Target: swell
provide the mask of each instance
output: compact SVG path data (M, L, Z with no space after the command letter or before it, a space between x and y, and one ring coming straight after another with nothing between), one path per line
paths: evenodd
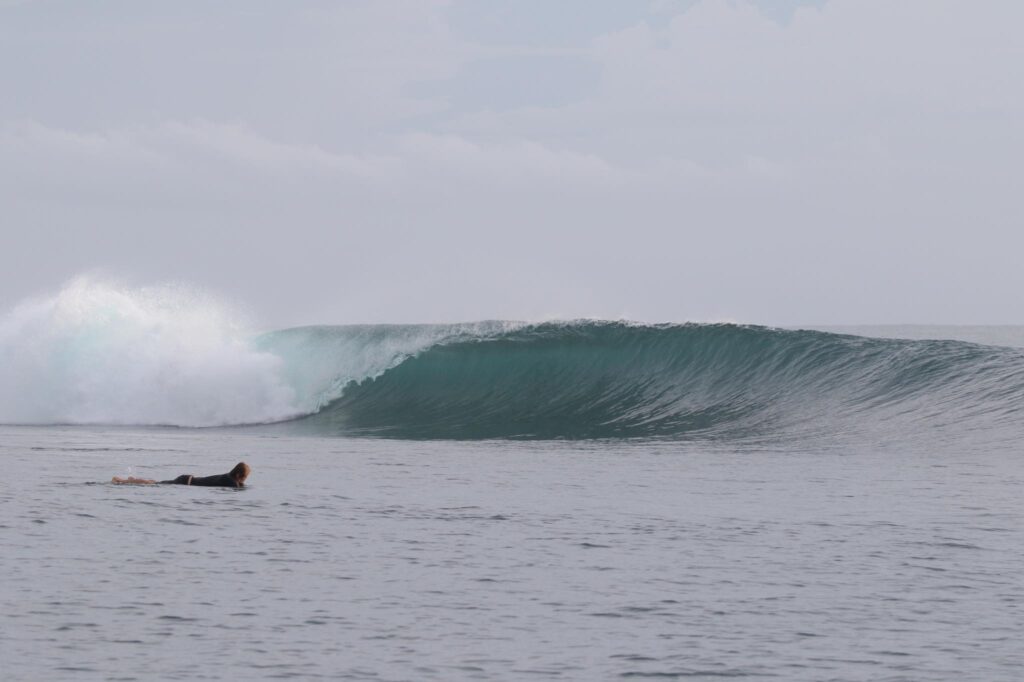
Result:
M294 426L316 433L412 438L484 439L489 438L595 439L626 438L769 440L868 438L880 442L913 434L941 436L1015 429L1024 399L1024 352L952 341L915 341L872 339L810 331L792 331L736 325L638 325L610 322L571 322L482 330L472 334L444 335L418 351L399 357L371 377L350 380L338 388L340 395Z
M514 438L567 439L650 438L798 443L983 442L1015 443L1024 438L1024 351L952 341L907 341L734 325L647 325L594 321L529 324L504 322L446 325L378 325L297 328L256 335L231 310L202 292L171 286L135 289L81 278L53 296L27 301L0 317L0 423L164 425L196 427L275 423L274 428L309 434L451 439Z

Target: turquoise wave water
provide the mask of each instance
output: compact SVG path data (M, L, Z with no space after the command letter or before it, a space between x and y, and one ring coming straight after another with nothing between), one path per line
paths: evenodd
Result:
M906 341L734 325L647 325L586 321L524 325L492 322L477 325L321 327L286 330L262 337L260 347L284 358L289 378L312 412L291 423L291 428L312 433L407 438L487 439L492 438L581 439L625 438L787 440L898 439L912 435L931 438L1018 438L1024 398L1024 351L952 341Z

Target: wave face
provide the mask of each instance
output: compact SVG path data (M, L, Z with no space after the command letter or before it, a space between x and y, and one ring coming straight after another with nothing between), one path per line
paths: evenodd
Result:
M257 335L213 299L181 288L127 289L80 279L55 296L25 303L0 319L0 423L153 424L191 427L274 424L272 428L308 434L436 439L646 439L805 443L974 442L1017 441L1024 437L1024 350L949 341L907 341L734 325L646 325L592 321L529 324L502 322L446 325L378 325L295 328Z
M642 325L587 321L506 327L452 328L444 331L431 327L360 328L359 333L377 339L368 345L377 349L383 339L408 339L414 330L434 340L415 353L385 353L391 359L386 370L378 365L373 377L336 386L338 396L295 425L310 432L407 438L558 438L581 439L640 438L778 441L795 439L885 441L915 434L948 438L983 434L1019 437L1018 419L1024 406L1024 351L948 341L880 340L810 331L792 331L733 325ZM311 336L353 338L353 328L321 328L283 333L315 346Z

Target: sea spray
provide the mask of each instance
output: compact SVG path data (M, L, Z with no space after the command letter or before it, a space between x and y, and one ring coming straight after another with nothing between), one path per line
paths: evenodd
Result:
M281 379L282 359L252 346L251 333L227 307L202 292L179 286L131 288L89 278L78 278L55 295L25 302L0 319L0 421L5 423L152 424L204 426L281 420L297 414L295 391Z

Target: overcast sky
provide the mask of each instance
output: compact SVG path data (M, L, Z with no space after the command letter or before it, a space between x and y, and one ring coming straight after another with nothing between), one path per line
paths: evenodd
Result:
M29 294L56 290L78 273L99 272L140 284L182 280L249 304L266 326L323 323L622 317L648 321L727 320L762 323L1024 323L1024 185L1020 168L1024 144L1024 3L1019 0L507 0L300 2L97 2L0 0L0 303L6 309Z

